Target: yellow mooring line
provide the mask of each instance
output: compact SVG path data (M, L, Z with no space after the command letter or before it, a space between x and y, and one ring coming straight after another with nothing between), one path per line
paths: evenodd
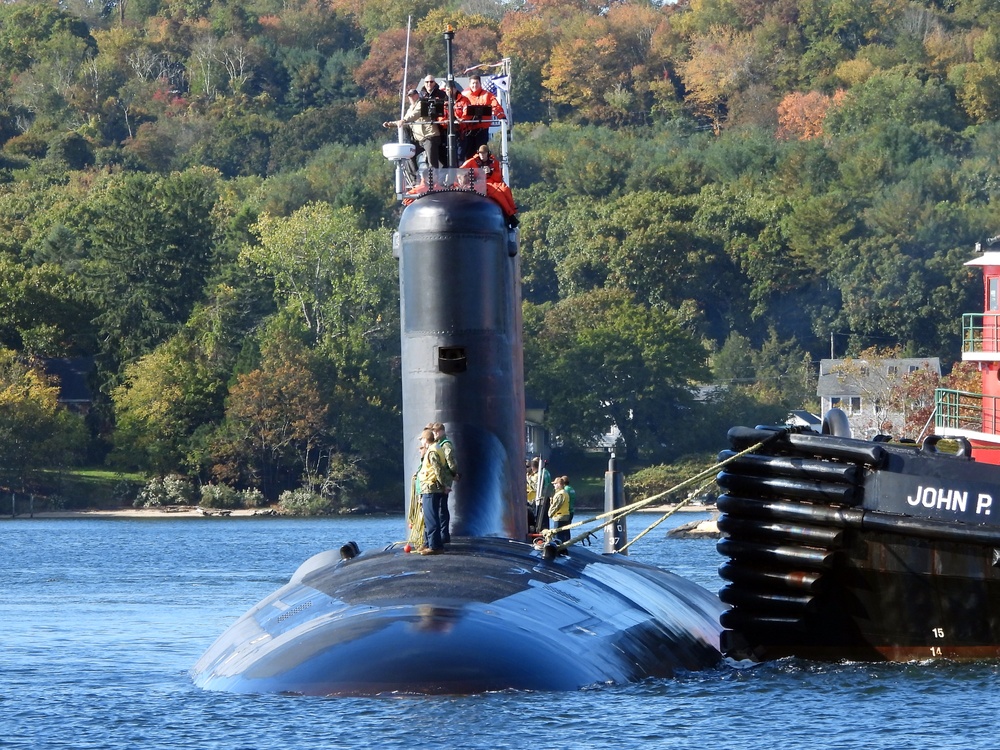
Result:
M715 481L715 476L721 468L742 457L759 449L771 440L783 434L777 430L774 435L698 473L686 480L658 494L587 519L576 522L558 529L545 529L540 532L545 541L546 546L554 546L556 552L561 552L573 544L586 540L604 528L631 514L636 512L672 493L677 492L699 482L703 482L699 487L688 494L686 498L673 507L652 524L622 547L622 552L691 501L699 496L701 492ZM557 532L581 527L599 521L604 521L599 525L576 536L563 543L553 544L552 539Z

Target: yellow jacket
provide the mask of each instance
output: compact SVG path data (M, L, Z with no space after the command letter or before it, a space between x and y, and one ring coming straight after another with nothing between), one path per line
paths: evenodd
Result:
M420 494L444 493L446 489L444 481L444 472L446 468L445 460L440 451L438 445L434 443L427 446L426 450L420 465L417 476Z
M550 520L556 520L570 515L570 497L564 488L556 491L550 502L549 509L549 516Z

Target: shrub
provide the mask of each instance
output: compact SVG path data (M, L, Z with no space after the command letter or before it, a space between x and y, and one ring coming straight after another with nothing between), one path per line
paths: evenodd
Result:
M278 505L280 511L285 514L306 516L327 515L335 511L336 505L333 500L305 489L299 489L285 491L280 495Z
M133 504L135 508L158 507L166 505L182 505L192 503L195 495L194 487L190 480L179 475L170 475L160 478L155 478L149 481L138 494Z
M713 462L710 457L692 456L685 456L673 463L653 466L642 469L626 477L625 484L630 501L636 501L663 493L708 468ZM701 486L707 480L703 480L695 485L685 487L662 498L663 505L679 502L687 497L689 493ZM704 501L714 502L714 484L702 492Z
M201 487L201 499L199 505L204 508L231 509L240 507L240 495L236 490L229 486L224 484L206 484Z
M22 156L35 159L40 159L45 157L49 147L48 142L43 138L35 134L28 133L13 137L7 141L3 148L7 154L15 156Z
M238 493L242 507L249 508L258 508L267 506L267 500L261 491L255 488L243 489Z
M201 497L200 506L206 508L224 509L247 508L257 508L267 506L267 500L259 489L253 488L241 490L237 490L225 484L206 484L201 487Z

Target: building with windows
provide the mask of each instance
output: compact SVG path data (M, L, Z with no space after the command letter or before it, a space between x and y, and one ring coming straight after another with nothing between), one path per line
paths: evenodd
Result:
M821 359L817 391L820 398L822 414L835 407L842 409L848 416L854 437L869 439L880 433L901 436L907 415L900 411L892 397L906 375L925 368L940 376L941 372L940 359L936 357L918 358L887 358L872 362L856 359Z

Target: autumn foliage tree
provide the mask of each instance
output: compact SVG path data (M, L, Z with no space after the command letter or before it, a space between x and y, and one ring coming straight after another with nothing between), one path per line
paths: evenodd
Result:
M306 475L317 470L324 456L322 439L328 407L320 394L318 384L302 355L284 350L265 357L260 367L239 376L230 390L226 408L226 420L213 442L215 461L212 472L216 478L234 484L260 487L265 496L274 499L281 489L295 486Z
M714 133L719 134L726 117L727 100L752 81L759 63L751 34L728 27L717 26L692 38L690 57L680 65L680 71L688 99L698 114L709 120Z
M844 92L839 91L831 97L815 91L805 93L793 92L784 97L778 107L778 137L785 139L810 140L823 135L823 122L828 110L843 100Z
M950 373L942 377L928 368L921 368L902 377L902 381L895 390L893 396L896 407L904 412L905 419L901 435L915 439L934 432L931 421L935 413L935 391L939 388L975 393L981 392L981 374L977 363L966 361L956 363Z

